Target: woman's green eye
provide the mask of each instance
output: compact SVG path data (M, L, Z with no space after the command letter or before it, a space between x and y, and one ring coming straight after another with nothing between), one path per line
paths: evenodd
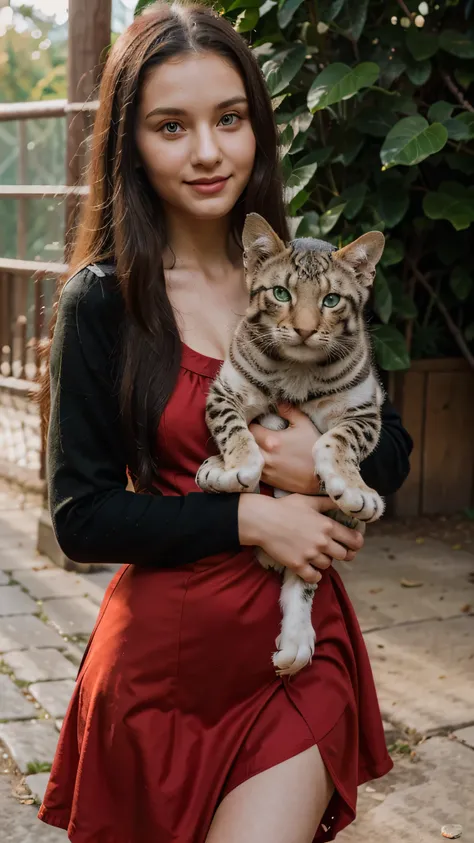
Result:
M323 300L322 304L326 307L331 308L335 307L340 301L341 297L337 294L328 294Z
M227 114L222 117L220 122L225 126L230 126L234 125L237 120L238 116L238 115L230 113L228 114Z
M289 302L291 299L291 295L287 289L281 286L273 287L273 291L275 299L280 302Z

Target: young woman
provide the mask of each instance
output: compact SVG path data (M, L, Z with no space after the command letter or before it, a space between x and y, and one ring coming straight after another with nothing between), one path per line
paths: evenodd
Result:
M282 238L288 237L278 171L277 138L270 101L253 55L227 22L202 7L159 6L136 20L114 45L104 70L92 147L90 188L72 262L74 273L61 294L51 354L52 400L49 434L49 495L56 535L65 553L79 562L125 562L109 587L83 661L61 735L40 819L67 830L72 843L323 843L354 819L357 785L390 769L370 666L354 612L331 560L353 560L363 538L323 515L329 504L317 496L309 455L317 434L308 419L294 410L286 411L292 424L281 434L254 428L267 462L264 481L297 493L277 500L268 495L207 495L196 490L194 474L211 447L204 419L205 396L247 303L240 236L246 213L256 210L266 218ZM313 606L318 639L313 663L290 680L275 677L270 657L279 628L279 575L263 570L252 555L256 544L310 582L320 581ZM381 445L362 467L366 481L384 495L395 491L407 476L410 442L395 411L386 402ZM127 489L127 467L136 491Z

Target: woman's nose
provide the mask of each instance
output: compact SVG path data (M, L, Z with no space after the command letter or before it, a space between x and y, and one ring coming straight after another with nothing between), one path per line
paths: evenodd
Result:
M222 158L220 147L213 131L206 127L197 132L195 138L195 142L193 152L193 165L201 164L208 167L218 164Z

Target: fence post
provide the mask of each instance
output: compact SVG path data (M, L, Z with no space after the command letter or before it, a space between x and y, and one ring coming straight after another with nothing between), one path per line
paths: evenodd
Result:
M68 55L68 103L86 102L94 97L101 73L106 51L111 39L111 10L112 0L87 0L87 14L84 10L84 0L69 0ZM86 162L86 146L85 142L93 121L93 114L86 111L68 112L67 120L66 184L75 186L81 184ZM77 197L69 196L66 203L66 260L71 243L76 222L79 202Z

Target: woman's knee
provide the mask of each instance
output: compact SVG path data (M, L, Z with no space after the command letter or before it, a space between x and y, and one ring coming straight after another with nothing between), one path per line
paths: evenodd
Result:
M205 843L260 843L263 839L277 843L311 843L334 791L334 786L317 747L317 745L249 779L229 793L218 808Z

